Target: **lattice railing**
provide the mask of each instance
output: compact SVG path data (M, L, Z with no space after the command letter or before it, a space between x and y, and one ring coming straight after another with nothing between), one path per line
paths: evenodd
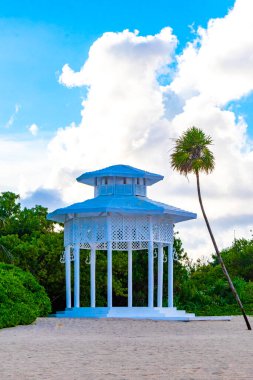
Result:
M76 243L80 244L80 247L84 249L89 249L92 244L95 244L97 249L103 250L107 248L107 243L109 236L115 250L127 250L130 242L132 245L132 249L135 250L146 249L151 236L155 244L160 242L166 245L173 241L173 225L167 216L155 216L151 218L151 224L148 216L144 215L130 216L132 215L111 215L110 227L109 226L106 216L98 217L76 218L65 223L64 236L64 242L65 246L70 245L72 246ZM112 228L111 229L109 234L108 228ZM149 230L151 225L151 231Z

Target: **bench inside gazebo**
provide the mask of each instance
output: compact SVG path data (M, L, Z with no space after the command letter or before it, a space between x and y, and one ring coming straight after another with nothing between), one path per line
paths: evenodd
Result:
M147 187L163 179L163 176L145 171L126 165L116 165L99 170L85 173L76 179L77 181L94 187L94 198L64 208L58 209L48 215L48 219L64 224L64 257L66 280L66 310L56 313L56 317L87 318L131 318L180 320L185 321L193 319L194 315L178 309L173 305L173 228L175 223L197 218L195 214L175 207L151 200L147 196ZM113 305L112 298L113 291L112 284L112 259L113 251L126 251L128 256L128 307L118 307ZM132 265L133 250L148 255L148 305L144 307L137 307L133 305ZM96 307L96 256L102 250L107 252L107 307ZM90 250L90 307L80 307L80 253L82 249ZM167 266L168 274L168 297L167 306L163 308L163 290L164 250L167 246L168 254ZM157 295L157 307L154 307L154 248L158 252ZM73 261L74 267L74 296L72 301L71 276L71 266Z

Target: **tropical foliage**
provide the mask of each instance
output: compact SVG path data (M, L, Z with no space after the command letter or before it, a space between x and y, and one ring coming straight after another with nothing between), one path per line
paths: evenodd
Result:
M199 315L236 315L240 314L240 309L231 292L228 284L216 256L207 263L201 262L192 264L190 273L187 279L184 283L178 296L178 300L177 305ZM253 314L253 273L249 270L245 271L238 266L238 261L252 261L253 247L253 242L244 240L248 247L247 254L243 249L234 256L235 247L239 242L235 242L232 247L222 253L228 269L231 275L233 282L244 305L245 309L248 314Z
M0 197L0 216L5 220L0 226L0 247L4 247L4 251L0 249L0 261L7 263L15 264L24 270L31 272L34 276L45 289L51 300L54 309L64 308L64 303L63 301L65 292L64 287L64 266L60 263L59 258L63 248L63 231L55 232L53 223L46 220L47 210L41 206L36 206L30 209L26 208L22 209L19 200L19 196L10 192L4 192ZM5 255L5 251L9 251L9 255Z
M6 297L7 288L12 310L19 299L29 300L33 310L30 317L28 311L30 306L26 308L27 312L27 318L16 319L17 315L22 312L13 311L14 321L8 323L29 323L38 315L46 315L49 311L48 306L40 307L48 304L45 300L36 306L34 299L44 299L43 292L35 283L31 273L45 289L52 303L53 311L65 309L65 275L64 264L60 264L60 257L63 250L63 234L60 228L46 220L47 209L39 206L29 209L20 207L18 195L7 192L0 195L0 216L4 219L4 223L0 224L0 245L10 252L10 257L0 250L0 261L5 263L14 264L25 271L25 273L14 267L2 263L1 267L5 274L1 274L0 282L2 286L0 293L0 297ZM239 309L230 292L216 255L208 263L200 261L194 264L188 257L177 233L174 240L175 257L174 264L174 277L175 303L177 307L203 315L239 314ZM240 296L248 313L253 314L253 240L236 240L231 247L222 252L223 259L234 281ZM137 306L147 306L148 286L148 264L146 251L133 253L133 304ZM121 252L113 252L113 304L120 306L127 305L127 253ZM107 277L107 265L106 252L101 251L97 252L96 272L96 298L98 306L106 306ZM89 255L88 251L81 250L81 306L88 306L90 302L90 276ZM164 294L163 305L167 306L167 253L165 249L164 258ZM155 285L157 283L157 258L154 262ZM38 290L33 290L22 298L19 292L25 292L30 291L29 286ZM1 310L0 314L5 316L10 312ZM25 282L22 276L30 279ZM21 301L25 306L27 301ZM155 296L157 290L155 286Z
M22 270L12 265L0 263L0 328L15 326L19 324L31 324L38 316L47 316L51 309L50 301L44 289L34 278L31 273Z

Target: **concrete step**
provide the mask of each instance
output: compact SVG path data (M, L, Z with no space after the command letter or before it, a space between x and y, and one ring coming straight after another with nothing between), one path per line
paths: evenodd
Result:
M188 321L190 317L192 319L196 316L193 314L187 313L183 310L177 310L175 307L171 308L160 308L138 307L134 307L130 308L126 307L114 307L110 308L106 307L98 307L94 308L86 307L81 307L79 308L70 308L63 311L57 312L54 316L58 318L119 318L142 319L165 320L181 320Z
M79 318L96 318L107 317L108 312L109 308L92 308L86 307L88 308L84 308L80 307L82 308L75 308L67 309L64 311L58 312L56 313L56 317L65 317L74 318L72 317Z

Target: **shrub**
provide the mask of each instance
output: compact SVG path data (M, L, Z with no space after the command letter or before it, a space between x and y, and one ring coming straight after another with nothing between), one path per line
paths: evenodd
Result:
M51 310L51 306L50 301L44 289L36 280L31 273L24 271L13 265L0 263L0 328L16 326L16 325L23 324L23 325L32 323L38 316L46 316Z

